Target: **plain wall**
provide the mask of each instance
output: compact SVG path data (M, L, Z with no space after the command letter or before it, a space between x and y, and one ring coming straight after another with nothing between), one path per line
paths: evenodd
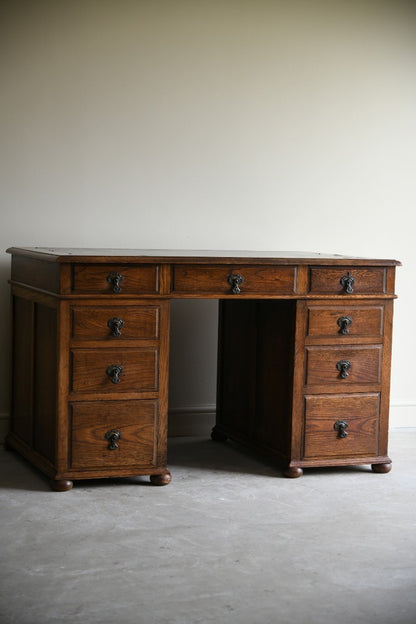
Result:
M10 245L217 249L303 250L400 259L404 265L398 271L392 379L391 425L416 425L414 287L416 248L412 217L416 198L416 17L413 2L372 0L349 1L209 0L15 0L1 3L0 55L2 95L1 129L0 332L0 415L5 426L9 399L9 286L10 258L3 252ZM170 405L173 422L199 425L215 407L216 302L173 301Z

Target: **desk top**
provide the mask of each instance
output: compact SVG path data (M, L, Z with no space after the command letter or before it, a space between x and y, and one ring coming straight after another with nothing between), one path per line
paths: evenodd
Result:
M28 256L50 262L69 263L106 263L116 261L126 263L162 263L189 264L193 263L206 264L224 264L239 263L285 265L301 264L318 265L342 265L347 264L353 266L397 266L402 263L393 259L373 259L335 254L291 251L257 251L251 250L245 251L225 250L165 250L89 248L27 247L10 247L7 252L14 255Z

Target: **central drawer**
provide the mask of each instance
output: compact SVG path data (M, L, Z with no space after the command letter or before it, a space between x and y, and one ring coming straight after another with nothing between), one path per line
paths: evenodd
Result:
M296 268L292 266L251 266L247 265L233 266L213 266L197 265L189 266L176 264L173 268L172 281L172 294L204 294L221 296L225 295L238 296L261 294L270 296L281 294L294 294L296 285Z
M131 401L103 401L99 402L91 401L70 404L71 428L71 440L70 463L71 468L122 467L131 465L152 467L155 463L155 435L157 423L157 401L135 400Z
M381 376L382 345L357 346L331 347L310 346L306 347L307 357L306 384L337 384L341 386L353 384L380 384Z
M76 393L87 393L91 392L102 393L151 392L158 390L158 348L150 348L98 349L75 349L71 352L72 356L72 391Z

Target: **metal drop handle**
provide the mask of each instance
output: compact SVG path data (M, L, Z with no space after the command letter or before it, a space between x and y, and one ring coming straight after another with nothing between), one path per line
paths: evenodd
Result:
M112 335L115 337L120 337L121 335L121 330L124 326L124 322L123 319L116 317L112 317L114 318L109 319L107 323L107 325L111 330Z
M244 280L243 276L239 274L230 274L228 278L228 282L231 286L232 293L235 294L239 294L241 291L240 287Z
M124 277L121 273L115 272L111 272L107 277L107 281L111 284L113 288L113 292L117 294L121 292L121 284L124 278Z
M113 365L115 364L108 366L107 370L106 371L107 375L109 376L112 383L116 384L120 383L120 376L123 372L123 367L120 365Z
M346 430L348 427L348 422L344 420L337 420L334 424L334 430L338 431L338 437L341 438L345 438L349 435L348 434Z
M354 277L349 273L351 272L347 272L347 274L343 276L340 280L340 284L342 285L344 290L346 294L352 294L354 291L354 285L355 281Z
M116 429L111 429L113 430L110 430L105 433L105 437L109 442L109 450L115 450L119 447L117 443L120 439L121 439L122 435L120 431Z
M345 335L349 334L349 328L353 321L351 317L349 316L344 316L339 318L338 317L337 323L340 328L339 333Z
M351 368L351 362L347 360L341 360L336 363L336 367L339 372L340 370L340 378L345 379L349 376L349 372Z

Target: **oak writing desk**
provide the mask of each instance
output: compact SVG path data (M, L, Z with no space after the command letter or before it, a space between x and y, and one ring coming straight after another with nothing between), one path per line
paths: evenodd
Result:
M234 439L274 459L288 477L299 477L305 467L371 464L375 472L389 472L392 463L387 454L392 320L396 261L307 253L18 248L8 249L12 255L13 355L12 426L6 442L51 478L54 491L67 491L77 479L149 475L153 485L164 485L172 480L167 465L169 322L169 300L176 298L213 298L219 300L217 421L211 436L217 440Z

